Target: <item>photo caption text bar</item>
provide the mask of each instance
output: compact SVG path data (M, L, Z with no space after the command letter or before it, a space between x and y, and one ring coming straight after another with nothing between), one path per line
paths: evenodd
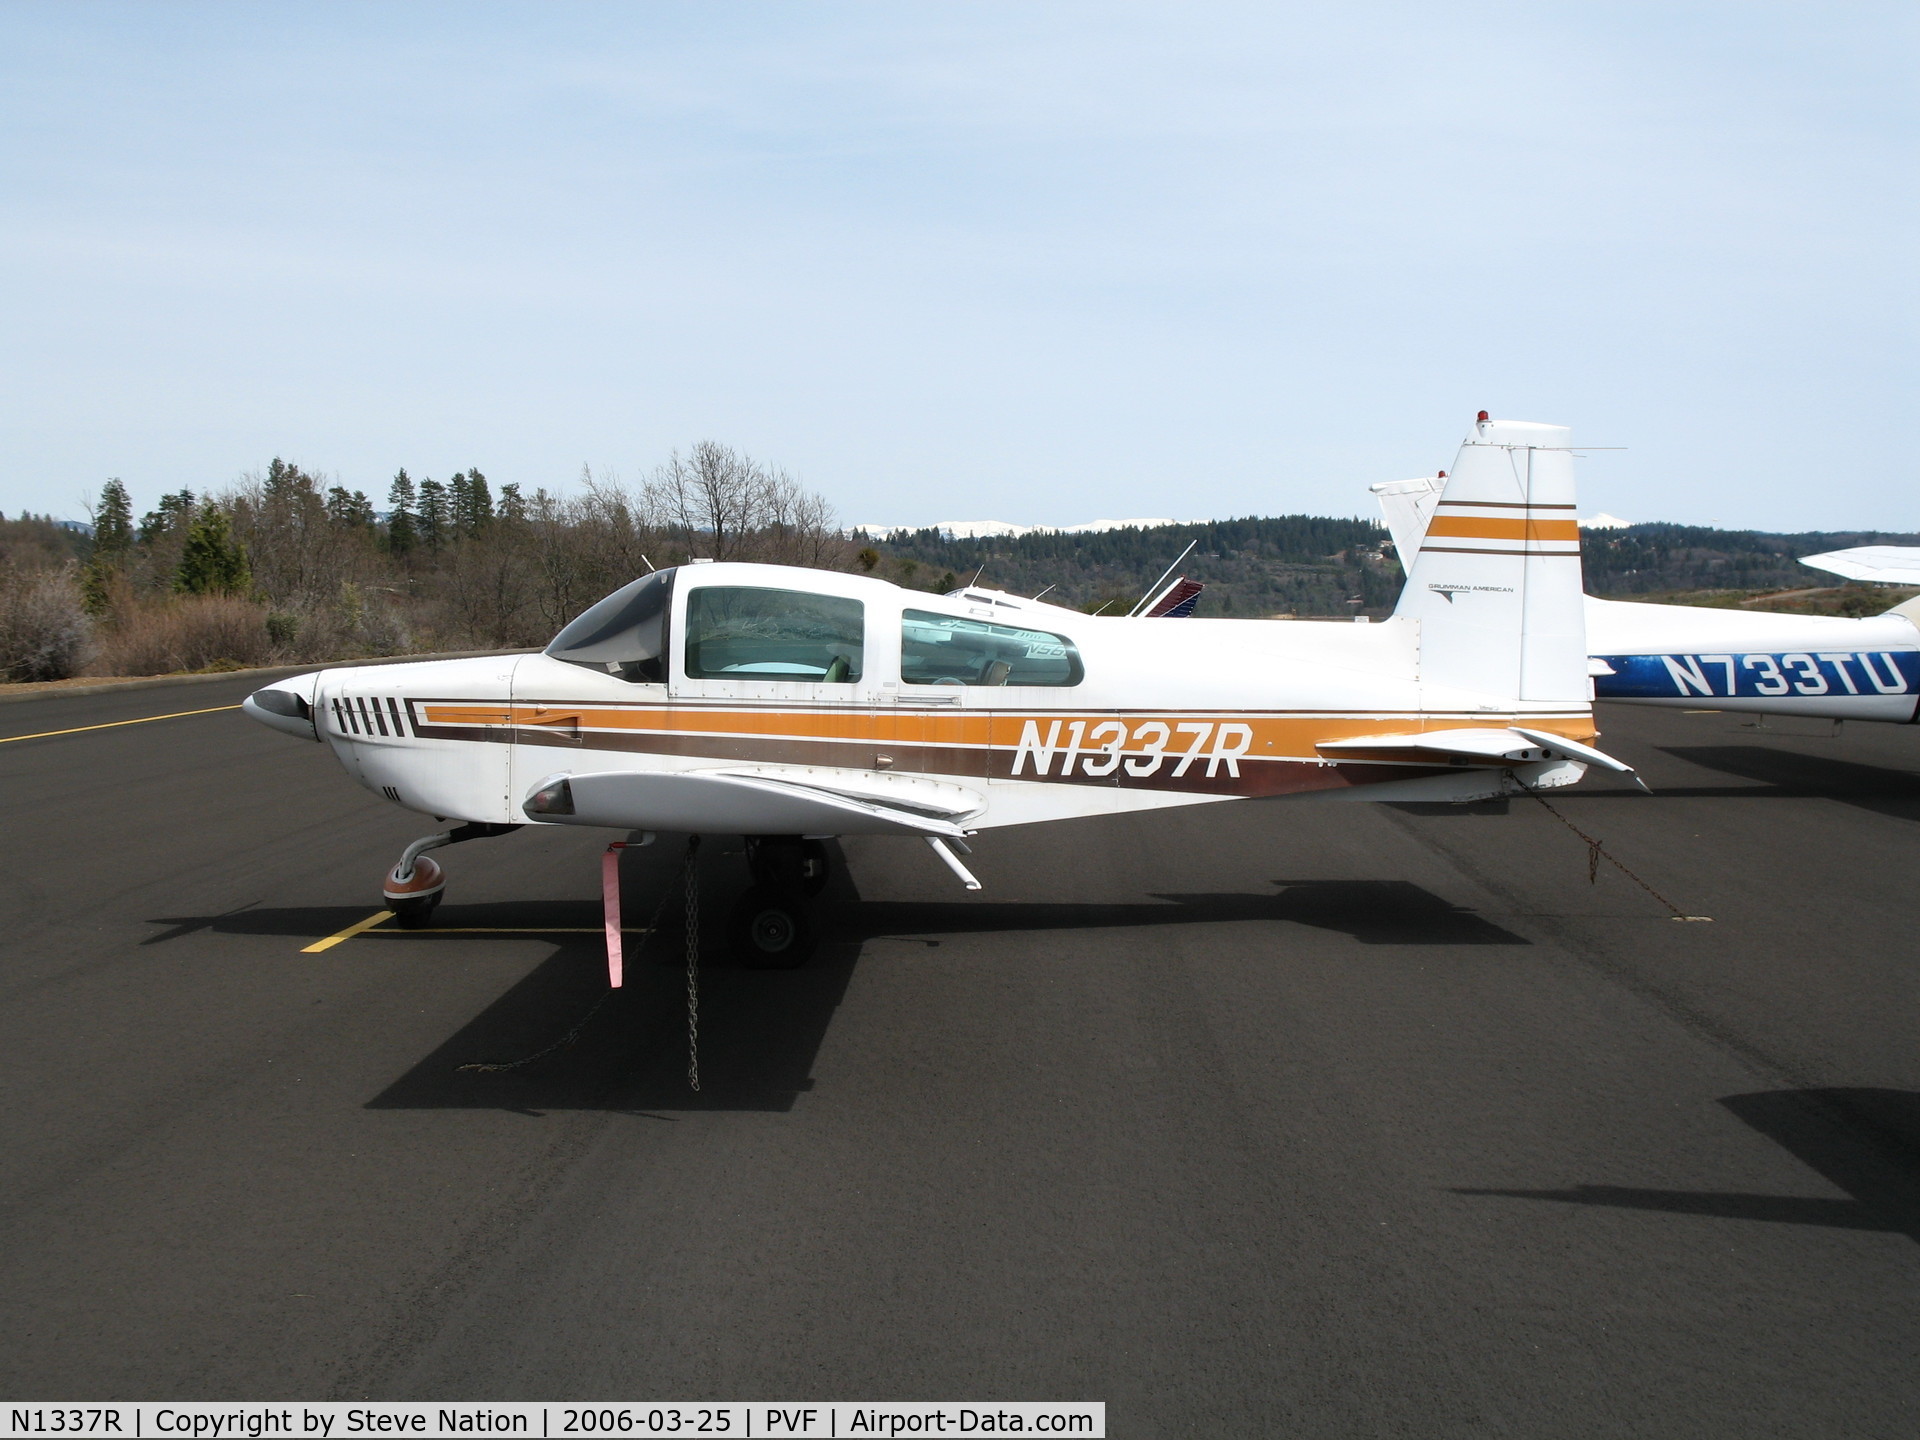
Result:
M91 1436L119 1440L277 1440L281 1437L328 1440L344 1437L419 1437L423 1440L479 1436L517 1436L556 1440L590 1437L725 1437L729 1440L829 1440L940 1436L1070 1436L1105 1440L1105 1402L381 1402L316 1402L8 1403L0 1407L4 1437Z

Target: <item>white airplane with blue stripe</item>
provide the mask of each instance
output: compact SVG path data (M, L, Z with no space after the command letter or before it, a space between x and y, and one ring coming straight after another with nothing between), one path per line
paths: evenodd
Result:
M1897 605L1882 615L1857 619L1605 600L1586 596L1585 623L1595 700L1902 724L1920 721L1920 598ZM1426 544L1446 480L1442 475L1373 485L1405 568ZM1835 557L1814 556L1808 562L1846 574L1857 572L1818 563Z

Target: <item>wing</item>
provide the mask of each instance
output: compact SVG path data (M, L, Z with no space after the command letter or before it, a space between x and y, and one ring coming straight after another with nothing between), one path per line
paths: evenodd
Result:
M966 833L959 822L981 810L980 797L962 787L898 777L903 783L881 784L824 770L774 772L732 770L683 772L625 771L553 775L536 787L523 808L531 818L569 824L710 834L907 835L960 838ZM892 781L895 777L873 777L875 782Z

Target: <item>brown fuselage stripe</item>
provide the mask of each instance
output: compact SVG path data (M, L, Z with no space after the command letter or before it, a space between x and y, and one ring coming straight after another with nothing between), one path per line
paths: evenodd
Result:
M1518 549L1511 548L1502 549L1423 544L1421 548L1423 552L1492 555L1529 558L1580 558L1579 550Z
M1466 507L1483 508L1518 509L1534 511L1567 511L1576 510L1577 506L1573 504L1519 502L1491 502L1442 499L1439 503L1440 508Z
M1034 773L1031 760L1014 776L1015 751L938 745L865 749L844 742L764 739L745 737L594 733L575 742L548 731L492 727L477 733L465 728L420 726L417 733L424 738L551 747L574 752L641 753L753 764L776 764L874 770L880 754L892 760L884 773L948 776L978 780L1085 785L1253 798L1345 788L1446 772L1450 767L1431 763L1392 764L1237 758L1239 776L1230 775L1223 763L1208 777L1206 757L1197 758L1182 776L1172 774L1182 756L1166 755L1155 774L1142 777L1128 773L1124 761L1111 776L1082 774L1082 762L1106 758L1098 752L1080 751L1071 773L1061 773L1067 756L1057 752L1045 776Z

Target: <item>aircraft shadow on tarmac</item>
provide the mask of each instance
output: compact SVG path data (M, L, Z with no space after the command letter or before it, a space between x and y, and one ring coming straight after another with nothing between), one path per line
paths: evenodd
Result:
M1093 903L964 901L944 902L863 902L843 919L837 931L864 939L906 931L954 934L1281 921L1344 933L1366 945L1526 945L1532 942L1415 884L1394 880L1273 880L1278 893L1154 893L1154 902Z
M809 1086L814 1060L866 944L886 939L937 948L943 935L1283 920L1343 932L1366 944L1441 945L1522 945L1531 943L1414 885L1398 881L1287 881L1277 894L1164 895L1156 903L1092 904L860 902L851 884L838 877L823 918L827 938L809 966L794 972L753 972L719 961L712 946L703 946L700 986L701 1092L687 1085L684 931L663 931L654 947L629 961L626 985L595 1014L573 1044L518 1069L487 1074L460 1069L462 1065L533 1054L565 1031L604 994L604 957L596 937L567 937L554 954L376 1098L369 1108L607 1109L643 1113L666 1109L787 1110Z
M725 911L746 878L744 864L714 848L701 859L700 1093L688 1085L685 944L677 877L681 849L664 844L623 856L627 925L643 927L665 899L661 932L645 941L630 935L624 988L608 994L597 903L525 900L442 905L432 931L352 939L334 957L397 945L472 947L502 941L551 943L553 952L372 1101L369 1108L487 1108L535 1114L551 1109L661 1110L787 1110L809 1086L814 1059L866 945L883 940L937 948L943 936L1283 921L1341 933L1369 946L1525 946L1532 942L1407 881L1276 879L1272 893L1165 894L1121 903L1021 902L975 898L936 902L862 901L842 862L821 901L822 947L806 968L790 972L747 971L724 958ZM160 918L165 928L142 943L162 945L202 931L311 940L366 918L366 909L247 907L212 916ZM461 1067L535 1057L530 1062L489 1073ZM573 1041L540 1054L578 1026Z
M1827 798L1896 818L1920 821L1920 773L1764 746L1728 746L1664 747L1665 753L1707 769L1765 783L1766 789L1758 786L1716 787L1656 786L1657 795L1672 798Z
M1714 1218L1805 1225L1899 1234L1920 1242L1920 1093L1887 1089L1836 1088L1764 1092L1726 1097L1719 1101L1741 1120L1773 1140L1850 1197L1845 1199L1707 1191L1670 1190L1586 1184L1555 1190L1457 1188L1454 1194L1549 1201Z

